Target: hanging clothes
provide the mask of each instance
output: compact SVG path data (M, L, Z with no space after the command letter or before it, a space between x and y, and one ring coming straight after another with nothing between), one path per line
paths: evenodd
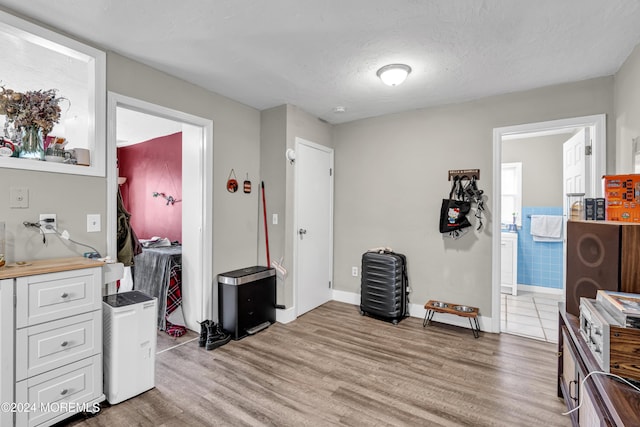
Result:
M130 224L130 219L131 215L125 208L120 190L118 187L117 200L117 254L118 262L124 263L124 266L132 266L134 263L134 256L142 252L142 247L133 229Z

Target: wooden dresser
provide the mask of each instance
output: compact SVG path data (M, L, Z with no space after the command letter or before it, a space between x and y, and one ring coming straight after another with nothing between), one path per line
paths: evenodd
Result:
M558 396L563 397L569 410L577 407L582 399L582 406L570 415L574 426L640 426L640 393L628 385L611 377L597 374L591 375L584 383L584 387L580 388L583 379L592 371L600 371L600 367L591 353L579 332L579 319L565 310L564 304L560 302L559 307L558 371Z
M103 279L102 262L77 257L26 262L20 265L8 264L0 270L0 402L3 406L0 415L0 426L49 426L81 411L98 411L97 403L104 400L102 380L102 285Z

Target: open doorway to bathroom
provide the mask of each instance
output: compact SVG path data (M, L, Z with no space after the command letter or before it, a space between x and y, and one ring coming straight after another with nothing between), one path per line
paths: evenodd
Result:
M107 138L108 151L107 184L109 188L108 207L108 252L114 258L117 251L116 230L117 193L118 186L124 186L129 208L134 204L149 205L140 208L142 224L140 237L149 238L157 236L170 241L179 241L181 246L182 312L186 328L199 331L198 322L211 317L213 308L211 251L212 245L212 143L213 121L109 92L108 105L109 126ZM127 149L133 157L145 154L146 158L129 159L126 171L119 176L117 166L118 144L122 154ZM154 152L156 148L175 154L161 155ZM179 150L181 161L177 162L171 157L178 157L175 150ZM132 146L133 142L142 142L138 148ZM143 224L147 221L163 224ZM142 182L133 183L134 179Z
M604 115L494 129L494 173L496 194L500 195L494 203L500 205L500 218L494 230L500 238L494 245L494 313L499 310L499 331L552 342L557 342L558 302L564 300L564 268L565 264L564 235L566 212L564 205L566 201L565 178L568 160L563 155L573 136L589 131L593 156L585 158L584 148L581 153L586 165L584 176L584 192L595 198L599 193L598 177L604 175L605 155L605 132ZM547 230L540 233L537 229L541 222L548 221L561 225L551 238L539 238L540 234L548 235Z

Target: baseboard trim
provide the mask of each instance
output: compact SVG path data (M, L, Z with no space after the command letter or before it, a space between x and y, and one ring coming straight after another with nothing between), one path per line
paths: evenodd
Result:
M530 292L550 294L557 295L563 295L565 290L556 288L551 288L539 286L528 285L518 284L517 287L518 291L525 291Z
M286 324L296 320L297 317L296 314L294 306L289 308L285 309L276 309L276 321L280 323Z
M436 313L434 316L433 321L460 327L471 329L468 318L451 314L443 313ZM336 301L359 306L360 304L360 294L343 291L333 290L333 300ZM424 305L409 303L409 316L424 319L426 312ZM478 320L480 326L480 330L484 332L491 332L490 327L492 318L479 315Z

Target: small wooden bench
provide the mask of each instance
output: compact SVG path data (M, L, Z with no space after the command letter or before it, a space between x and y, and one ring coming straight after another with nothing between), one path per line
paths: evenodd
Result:
M431 321L436 312L441 313L453 314L459 316L468 318L474 338L478 338L480 330L477 316L479 311L478 308L460 304L456 304L433 300L429 300L424 307L426 310L425 317L423 323L423 327L426 327Z

